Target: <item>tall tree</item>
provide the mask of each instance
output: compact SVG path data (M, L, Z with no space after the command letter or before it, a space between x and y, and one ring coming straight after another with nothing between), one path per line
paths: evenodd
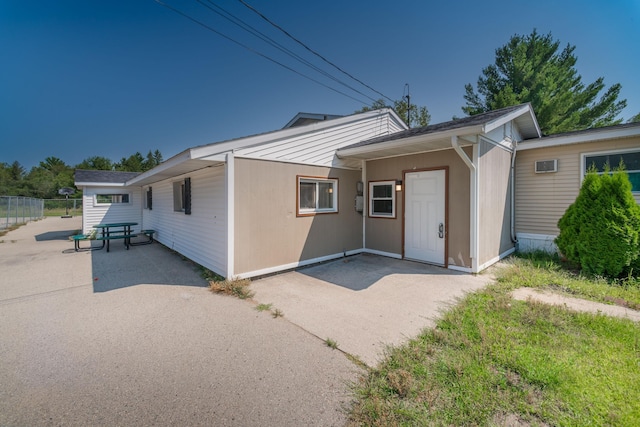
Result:
M578 58L574 55L575 46L568 45L559 52L560 42L553 39L551 33L541 36L535 29L530 35L514 35L507 44L496 50L495 63L483 69L477 83L477 93L470 84L466 84L464 98L467 105L461 108L466 114L471 115L518 104L530 102L534 110L543 133L550 134L617 124L623 121L616 116L626 107L626 99L618 100L621 88L620 84L616 83L601 93L605 88L603 77L585 86L575 67Z
M423 127L429 124L431 117L426 106L419 106L415 104L411 104L409 108L409 120L407 114L408 105L406 99L404 99L394 101L393 109L404 122L410 127ZM365 106L355 113L364 112L387 107L383 99L378 99L370 106Z
M77 169L94 170L113 170L113 164L111 160L105 157L99 156L93 156L84 160L76 166Z
M140 152L136 152L136 153L132 155L127 158L122 158L118 164L116 162L115 169L120 171L137 172L143 172L144 170L143 164L145 160L143 156L142 156Z

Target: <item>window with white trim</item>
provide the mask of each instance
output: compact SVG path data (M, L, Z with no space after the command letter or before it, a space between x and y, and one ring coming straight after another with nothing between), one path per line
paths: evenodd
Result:
M175 212L184 212L185 206L185 185L184 181L177 181L173 183L173 204Z
M311 215L325 213L334 213L338 212L338 180L331 178L325 178L305 177L299 176L297 186L298 198L298 215Z
M390 181L385 181L369 182L369 216L373 217L396 218L396 194L395 190L396 180Z
M94 204L97 205L126 204L130 203L130 193L106 193L104 194L94 194Z
M595 167L597 173L602 174L608 165L610 170L616 169L622 161L627 172L632 185L632 192L636 193L640 193L640 150L619 150L615 151L583 154L582 170L583 176L588 172L590 168Z

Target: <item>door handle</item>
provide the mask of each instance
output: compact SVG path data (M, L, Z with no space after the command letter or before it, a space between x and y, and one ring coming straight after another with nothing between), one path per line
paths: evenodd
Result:
M438 235L439 233L439 238L443 238L444 236L444 227L443 223L440 223L439 226L439 230Z

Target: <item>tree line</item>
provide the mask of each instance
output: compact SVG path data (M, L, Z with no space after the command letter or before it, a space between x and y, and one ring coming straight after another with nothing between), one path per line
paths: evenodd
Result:
M74 173L75 169L124 171L135 172L143 172L160 164L163 160L162 154L158 149L153 152L149 151L145 158L139 151L128 157L123 157L119 162L114 162L103 156L92 156L75 165L69 165L59 158L55 157L48 157L28 171L17 161L10 163L0 162L0 195L21 196L47 199L60 198L58 190L64 187L74 188ZM69 197L81 197L81 192L77 190L75 194Z
M626 99L618 99L622 87L618 82L605 89L604 77L599 77L593 83L585 84L576 67L575 46L568 44L560 50L560 41L553 38L551 34L541 35L534 29L530 35L513 35L509 42L495 51L495 62L483 69L475 88L470 84L465 85L463 112L469 116L524 103L531 103L543 135L547 135L621 124L625 120L618 116L627 104ZM410 127L428 125L430 117L426 106L408 105L405 99L394 101L393 108ZM356 112L367 111L385 106L384 100L380 99L371 106L366 106ZM639 112L626 122L640 122Z

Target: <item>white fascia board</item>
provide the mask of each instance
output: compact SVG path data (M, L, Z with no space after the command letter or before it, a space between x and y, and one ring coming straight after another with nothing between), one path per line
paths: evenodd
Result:
M330 164L323 164L312 162L299 161L286 159L273 158L265 157L254 155L246 155L235 153L235 158L254 160L259 160L267 162L271 162L293 164L308 166L324 167L327 168L349 170L360 170L360 167L351 167L334 163ZM216 155L206 159L206 160L213 159L217 159L220 157L225 157L222 155Z
M530 105L526 104L520 108L508 114L502 116L496 119L485 124L484 129L484 133L488 133L502 126L511 121L514 121L525 114L529 113L528 114L531 120L535 125L536 130L539 137L541 132Z
M518 144L518 150L525 150L551 147L565 145L584 143L605 140L627 138L640 136L640 123L638 126L628 127L617 129L593 129L589 131L571 135L563 136L554 136L539 138L539 139L523 141Z
M400 148L413 145L417 143L423 143L443 139L447 139L455 136L462 138L479 133L483 133L483 126L478 125L474 126L466 127L456 129L428 134L418 135L411 137L391 140L379 143L351 148L338 149L337 154L339 158L354 156L381 151L396 147Z
M117 183L95 182L76 182L73 184L77 187L85 187L83 186L90 187L126 187L128 183Z
M130 185L134 185L138 182L149 177L151 177L157 174L165 171L180 164L192 159L191 152L192 150L188 149L174 156L168 160L153 168L141 174L130 180L125 184Z
M372 118L386 115L390 115L398 120L397 116L391 109L385 108L385 109L370 111L330 120L323 121L303 126L278 130L271 132L230 140L192 148L193 158L198 159L207 158L211 156L239 149L252 147L296 136L313 133L335 127L350 123L354 123Z

